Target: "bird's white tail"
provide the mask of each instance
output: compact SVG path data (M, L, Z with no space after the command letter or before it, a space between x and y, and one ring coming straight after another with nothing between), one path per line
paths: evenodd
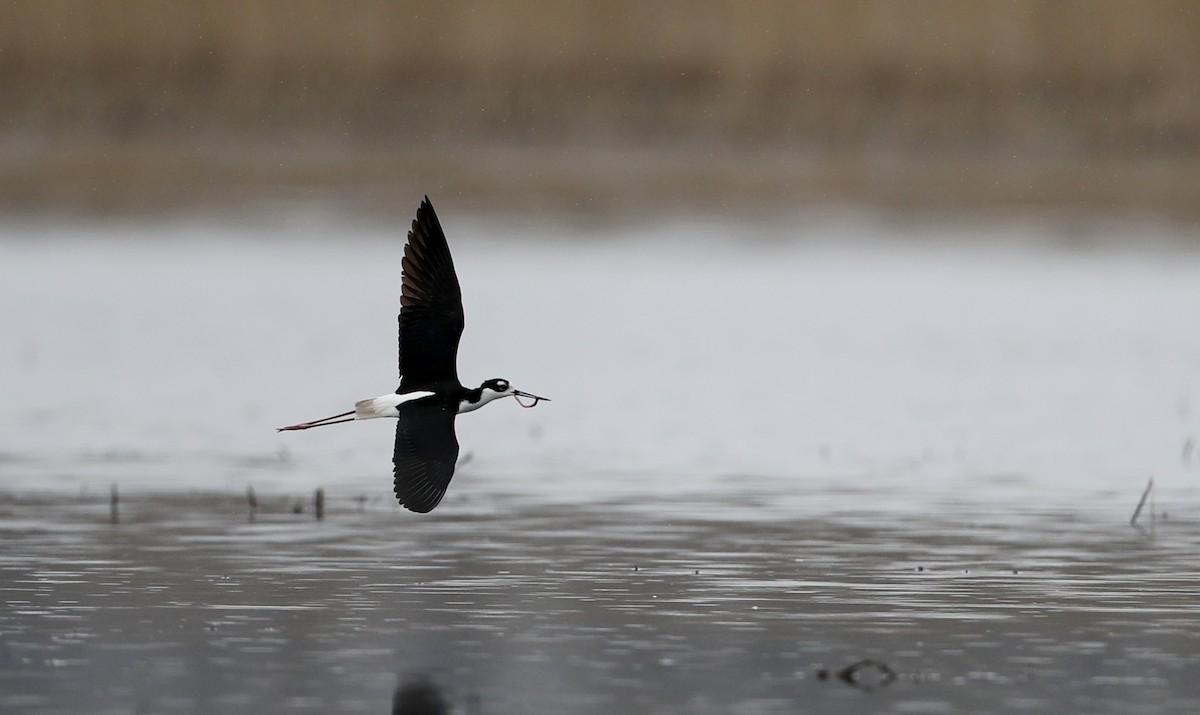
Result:
M358 401L355 405L355 419L361 420L366 419L388 417L398 417L398 411L395 403L389 404L387 396L382 397L371 398Z

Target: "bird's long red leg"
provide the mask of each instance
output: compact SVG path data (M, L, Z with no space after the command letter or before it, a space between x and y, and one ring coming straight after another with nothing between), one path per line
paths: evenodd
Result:
M300 423L279 428L276 431L306 430L305 429L351 421L355 418L349 416L355 414L353 410L348 412L343 413L318 420Z

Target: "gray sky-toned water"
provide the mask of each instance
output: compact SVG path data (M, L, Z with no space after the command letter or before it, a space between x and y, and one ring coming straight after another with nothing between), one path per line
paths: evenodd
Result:
M1200 420L1200 334L1188 326L1200 309L1200 261L1194 253L1040 248L1037 226L895 228L865 220L752 228L677 224L551 241L555 235L456 219L446 221L463 286L468 321L458 361L464 383L499 376L556 401L525 412L508 401L459 420L460 440L480 468L505 473L553 469L679 473L821 479L878 471L961 489L975 475L1008 474L1036 481L1036 490L1124 486L1155 473L1167 478ZM273 427L348 410L356 400L389 392L396 386L395 321L403 227L349 229L331 222L117 225L97 232L80 226L9 227L0 248L0 289L5 306L0 453L76 475L60 486L90 481L84 462L117 462L145 487L218 488L250 479L232 466L239 460L289 461L264 480L306 489L324 481L388 486L391 425L386 420L278 436ZM654 488L642 477L623 483L556 482L553 490ZM168 477L135 464L162 459L194 465Z

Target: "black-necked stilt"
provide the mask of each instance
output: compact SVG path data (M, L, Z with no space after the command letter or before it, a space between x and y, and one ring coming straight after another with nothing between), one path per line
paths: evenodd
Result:
M523 406L532 407L546 398L516 390L506 379L489 379L473 390L462 386L456 371L456 351L465 324L460 288L444 233L429 199L425 196L409 232L402 263L402 288L399 318L399 348L400 386L394 393L357 402L354 410L318 420L281 427L278 431L301 430L356 420L386 417L399 418L394 449L394 491L399 503L412 511L426 513L438 506L452 477L459 449L454 421L457 414L472 411L496 399L512 396ZM533 400L527 405L520 401L521 396Z

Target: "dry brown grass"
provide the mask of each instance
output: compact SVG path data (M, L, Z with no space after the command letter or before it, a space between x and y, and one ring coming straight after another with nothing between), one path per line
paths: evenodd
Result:
M821 192L886 201L937 195L974 202L989 194L1001 202L1063 200L1180 210L1199 205L1200 189L1172 183L1198 173L1200 142L1200 4L1157 0L1020 0L1002 3L959 0L716 1L701 3L679 0L563 3L540 0L465 1L293 0L289 2L16 0L0 4L0 195L10 206L46 202L152 204L198 187L308 185L382 182L394 187L404 173L383 163L421 157L425 171L479 185L478 173L439 164L501 154L587 196L627 178L583 181L578 172L605 173L607 146L642 170L677 177L648 187L651 192L755 191L820 201ZM570 162L553 171L555 157Z

